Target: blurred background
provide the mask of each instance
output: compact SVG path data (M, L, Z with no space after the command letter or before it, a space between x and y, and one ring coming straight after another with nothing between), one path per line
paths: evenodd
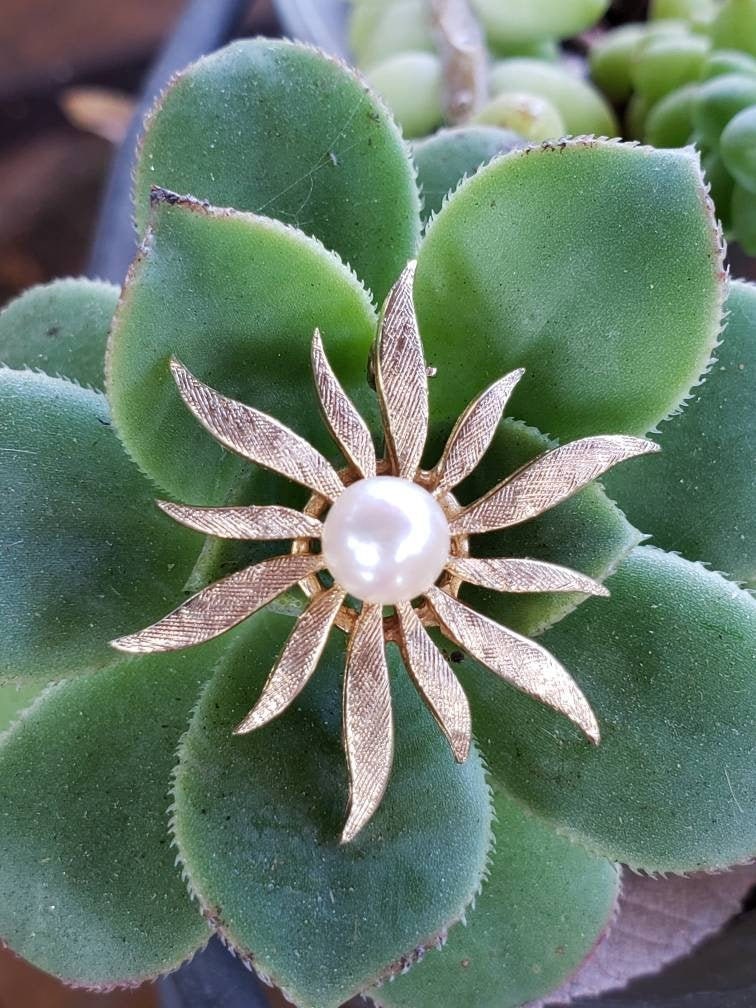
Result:
M78 274L85 270L114 145L122 139L130 122L135 98L146 73L185 6L183 0L131 0L125 4L85 0L2 0L0 7L0 307L26 287L59 276ZM237 30L244 34L279 34L270 2L247 3L249 14L242 14Z

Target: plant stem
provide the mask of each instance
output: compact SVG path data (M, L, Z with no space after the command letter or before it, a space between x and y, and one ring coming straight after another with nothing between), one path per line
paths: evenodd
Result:
M446 120L453 125L465 122L485 103L487 96L487 54L482 31L466 0L431 0L432 18L436 34L439 53L442 61L445 86L444 101Z

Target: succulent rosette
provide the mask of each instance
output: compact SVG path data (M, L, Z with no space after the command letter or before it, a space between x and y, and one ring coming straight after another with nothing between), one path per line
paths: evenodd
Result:
M359 991L386 1008L513 1007L543 997L578 969L617 915L621 867L680 875L744 864L756 853L756 778L752 756L756 715L752 402L756 288L726 277L720 233L694 151L648 148L588 137L514 151L477 170L455 158L444 203L422 230L420 175L385 107L349 69L309 48L258 39L234 44L177 76L146 124L135 180L136 219L142 243L123 290L88 280L65 280L29 292L0 314L0 437L3 520L0 669L0 937L22 957L73 984L99 989L139 983L178 967L215 933L302 1008L332 1008ZM412 466L431 474L464 410L501 376L510 375L506 419L490 422L490 444L453 489L459 515L563 445L610 436L640 445L648 434L663 451L622 463L605 488L584 478L533 520L473 529L458 594L455 604L553 656L594 714L602 741L593 746L573 720L489 670L500 652L479 656L452 627L442 582L428 591L448 616L415 637L464 690L473 735L458 761L405 669L407 640L380 638L395 735L387 784L347 843L339 842L349 800L349 774L342 748L342 697L348 640L333 611L311 672L279 715L237 735L309 604L296 577L257 612L192 647L126 656L110 647L226 578L289 553L290 543L218 534L218 508L235 529L264 513L306 523L311 489L240 456L238 444L210 437L182 402L222 433L214 391L285 425L322 460L327 480L347 466L320 415L327 396L344 395L374 446L382 448L379 397L386 413L386 375L367 371L382 304L403 275L427 365L427 417L419 418L408 398L397 416L419 430ZM501 558L572 572L574 591L503 592L480 575ZM312 338L331 392L312 382ZM383 597L365 607L378 627ZM327 500L303 534L329 515Z

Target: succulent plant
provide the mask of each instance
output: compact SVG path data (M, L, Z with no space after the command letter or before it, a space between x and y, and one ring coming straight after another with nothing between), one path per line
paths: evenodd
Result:
M184 71L163 95L147 123L135 177L136 220L143 243L122 290L84 279L30 290L0 315L3 519L0 679L0 937L19 954L70 983L98 989L138 983L176 968L207 941L209 925L239 956L305 1008L332 1008L359 991L382 1006L507 1008L547 995L579 966L614 919L622 864L651 873L685 873L742 864L756 854L756 785L752 757L756 712L753 518L752 367L756 287L726 278L721 237L696 154L586 138L513 150L474 173L484 135L475 130L417 169L388 110L349 69L302 45L261 40L236 43ZM280 545L213 537L176 524L153 503L158 495L199 507L304 506L308 491L221 448L188 414L170 374L173 356L214 388L287 423L339 468L310 377L310 343L317 327L335 377L376 437L379 411L366 368L382 302L414 258L414 311L430 366L426 468L436 462L460 412L499 375L525 368L483 460L455 490L463 507L558 443L599 435L654 436L665 450L617 470L609 495L594 482L531 521L475 537L473 556L529 559L569 567L607 586L609 599L570 593L502 594L484 586L464 586L459 597L486 617L538 642L568 668L596 714L603 741L592 747L574 725L433 635L469 699L473 736L469 757L458 765L390 643L385 651L397 733L392 774L378 811L350 843L338 842L349 793L340 739L345 636L335 629L309 682L281 717L241 738L232 731L253 706L306 601L296 586L222 636L177 653L123 657L108 642L158 620L182 596L282 551ZM420 187L424 177L452 191L422 228Z
M756 254L756 57L756 4L751 0L725 0L717 5L706 0L676 0L651 4L651 20L644 24L627 24L608 32L594 44L590 57L593 79L613 101L628 101L626 132L655 146L672 147L695 144L701 151L712 195L728 236L738 240L749 255Z
M526 4L503 4L486 0L450 0L392 0L388 4L371 0L352 0L349 35L355 61L364 71L369 82L382 95L408 138L426 136L445 123L453 125L477 113L477 121L517 132L527 140L539 141L571 134L615 135L618 126L610 105L574 64L559 60L556 42L589 27L602 16L608 5L604 0L572 0L557 3L547 0ZM455 115L454 91L462 95L462 112Z

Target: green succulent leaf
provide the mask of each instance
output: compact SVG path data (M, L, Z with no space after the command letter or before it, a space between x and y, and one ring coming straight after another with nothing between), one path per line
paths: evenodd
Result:
M746 253L750 256L756 256L756 200L753 192L740 185L736 184L733 188L731 196L731 211L732 227L735 237Z
M495 843L487 879L465 926L453 930L443 951L430 954L405 975L366 995L385 1008L453 1008L474 1003L475 1008L514 1008L552 991L581 964L607 928L615 908L619 890L618 867L563 838L541 822L523 812L503 791L495 794Z
M347 802L346 768L341 742L341 688L345 650L343 634L335 632L309 685L283 717L241 738L231 732L252 706L292 624L290 619L266 613L247 622L245 644L228 657L206 691L181 747L175 792L175 838L188 879L210 921L233 948L304 1008L334 1008L357 991L402 968L421 948L434 944L450 923L460 918L481 883L490 842L490 798L477 752L462 766L455 764L444 739L410 682L392 645L389 656L396 729L394 772L381 808L353 843L338 844Z
M192 417L180 399L168 367L171 356L177 356L197 377L217 390L271 414L332 456L335 449L321 418L310 365L312 330L320 327L331 363L363 411L374 402L366 380L366 363L377 320L367 292L344 265L315 240L274 220L214 208L159 192L155 194L153 223L143 254L130 275L113 327L108 355L108 392L117 429L129 453L162 488L184 503L221 504L254 479L255 490L280 499L281 480L224 451Z
M756 587L756 516L753 509L756 492L756 433L753 422L753 405L756 392L756 285L738 281L731 285L727 303L728 316L721 346L716 351L717 361L680 416L662 424L658 440L664 450L652 460L632 460L604 477L609 492L624 508L633 522L665 549L677 551L691 561L702 561L752 587Z
M641 140L645 135L647 122L652 106L650 102L645 96L635 93L628 101L625 112L625 126L624 135L631 140Z
M523 139L511 131L490 126L478 125L441 130L426 139L413 144L413 152L418 174L418 182L424 199L423 218L424 222L440 211L447 193L454 189L465 176L474 174L477 169L498 154L506 153L524 144Z
M637 23L627 23L598 36L591 46L589 54L589 65L592 79L606 96L612 101L618 103L627 101L632 92L632 75L636 54L646 37L647 31L646 25Z
M644 126L646 141L654 146L661 147L680 147L685 145L689 140L693 131L693 108L697 98L698 84L688 84L669 93L653 105L646 119Z
M704 66L710 45L709 40L699 35L671 35L649 40L648 44L643 46L633 65L632 74L634 89L652 104L679 88L697 80Z
M560 113L556 106L549 100L528 92L514 92L508 91L494 97L477 112L472 121L476 124L490 125L511 130L521 135L527 142L540 142L563 136L567 131Z
M439 127L444 120L443 95L443 71L441 61L437 55L421 51L411 51L398 53L370 67L365 74L367 81L385 100L405 136L409 138L424 136Z
M716 0L652 0L649 4L649 18L653 21L663 21L677 19L682 19L689 22L693 25L704 24L713 17L716 7Z
M236 42L189 67L173 81L148 120L135 180L137 222L141 232L147 227L150 186L156 185L238 210L266 214L315 236L352 266L381 301L408 259L413 258L419 234L419 200L407 148L386 108L346 66L309 48L283 41L256 39Z
M513 152L494 161L457 190L428 229L419 254L414 294L428 362L439 369L432 383L432 414L448 423L493 378L521 366L528 369L513 398L510 413L561 439L607 432L645 433L677 407L706 367L719 332L724 284L721 243L696 156L689 150L655 150L606 141L581 139Z
M152 488L127 459L112 429L104 395L40 373L0 370L0 497L4 503L0 555L0 620L4 628L0 645L0 682L24 678L44 682L110 665L118 658L107 642L123 632L149 623L177 601L199 551L200 539L166 518L154 505Z
M176 967L208 939L208 928L190 899L176 866L168 830L170 776L177 745L201 686L217 659L218 647L202 647L178 656L151 656L125 662L94 677L71 680L50 688L0 741L0 937L25 959L73 984L97 988L135 984Z
M555 38L566 38L579 33L599 20L608 8L609 0L561 0L557 5L548 0L530 0L528 4L504 3L499 0L472 0L473 9L480 19L490 44L508 46Z
M61 376L87 386L102 388L104 384L103 365L108 329L118 301L119 287L108 283L82 278L67 278L31 288L9 304L0 314L0 362L9 368L41 370L53 376Z
M717 146L722 132L731 120L741 111L756 104L756 76L748 73L729 73L709 79L700 85L693 111L693 121L697 132L707 145Z
M472 537L469 543L472 555L494 557L525 557L556 563L585 573L602 582L639 542L641 537L607 496L599 484L594 483L566 501L535 519L502 531ZM582 594L504 594L465 584L460 596L474 608L513 629L530 636L539 634L564 617L587 598ZM554 442L520 422L505 419L483 461L459 489L459 501L470 504L522 465L555 446Z
M524 92L536 95L552 103L561 115L567 134L593 134L615 136L618 130L618 125L611 107L598 90L579 76L559 65L552 65L538 59L515 58L495 63L490 75L491 94L497 95L509 92Z
M23 710L28 707L45 686L34 684L24 684L8 683L0 687L0 733L4 732L16 719Z
M363 67L368 67L400 53L411 51L434 53L436 48L430 13L426 0L391 0L391 3L371 2L355 4L350 16L349 35L350 46L358 64Z
M756 73L756 59L744 52L733 49L717 49L713 50L707 59L701 74L701 80L707 80L713 77L733 73Z
M756 103L735 116L728 124L721 137L721 153L727 167L740 185L756 195Z
M565 719L509 688L469 659L455 666L470 697L475 735L496 781L557 828L603 856L646 870L684 872L724 867L751 858L756 852L756 771L753 760L753 727L756 722L756 603L748 593L701 566L650 547L639 547L607 582L612 598L587 601L540 640L574 676L594 708L603 734L600 746L588 746Z
M715 48L741 50L756 57L756 0L725 0L719 10L711 28L711 35Z

